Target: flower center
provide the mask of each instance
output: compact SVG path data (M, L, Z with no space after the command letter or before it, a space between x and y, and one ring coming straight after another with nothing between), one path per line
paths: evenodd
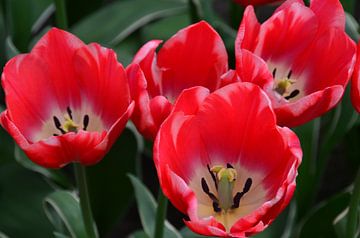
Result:
M283 96L286 100L289 100L297 96L300 92L298 89L294 89L293 85L296 83L296 80L295 80L291 78L292 72L292 70L290 70L287 76L279 79L275 80L275 84L274 91L276 91L279 95ZM277 69L276 68L273 70L273 74L274 80L276 77L276 73Z
M211 169L208 165L208 170L211 176L215 186L216 190L218 196L211 192L205 178L201 178L201 185L203 190L209 197L213 201L212 205L215 212L220 212L222 211L226 213L230 210L235 209L239 207L241 198L250 190L252 183L252 179L248 178L246 181L242 192L237 192L234 197L233 194L234 184L236 183L237 173L233 166L228 163L226 167L219 165L213 166Z
M62 125L59 119L55 116L53 116L53 120L56 128L57 129L63 134L65 134L69 132L73 132L77 133L80 127L80 125L73 120L72 113L70 107L67 107L67 112L64 116L64 122ZM83 119L83 130L86 130L88 126L89 122L89 116L87 115L85 115ZM54 136L58 136L58 134L53 134Z

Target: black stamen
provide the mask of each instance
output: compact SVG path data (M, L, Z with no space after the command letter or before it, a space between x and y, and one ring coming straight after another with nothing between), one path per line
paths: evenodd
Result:
M273 77L274 78L275 78L277 69L275 67L272 73Z
M207 184L205 179L203 177L201 180L201 185L203 190L207 195L210 191L210 190Z
M290 79L292 75L292 70L290 70L287 76L288 79Z
M72 111L71 111L70 107L67 107L67 112L71 120L73 119L72 115Z
M207 184L205 179L203 178L202 177L201 182L202 188L204 192L205 193L206 193L213 202L217 202L218 204L218 200L214 194L210 192L210 190Z
M214 211L217 212L221 212L221 208L219 208L219 204L217 202L213 202L213 205L212 203Z
M216 189L218 189L218 185L217 182L216 177L212 171L211 170L208 164L207 167L210 174L215 185Z
M231 169L235 168L229 163L227 163L227 168L233 168Z
M83 130L86 130L88 126L89 122L89 116L87 115L85 115L83 119Z
M54 133L53 136L60 136L58 134Z
M244 194L248 192L250 190L252 183L252 179L250 178L248 178L245 183L243 190L243 192Z
M239 192L234 196L233 201L232 209L233 208L238 208L240 204L240 201L244 194L243 192Z
M61 128L61 124L59 120L56 116L53 116L54 123L56 128L63 134L67 133Z
M297 96L300 92L300 91L296 89L297 90L292 91L290 95L285 97L286 100L288 100Z
M246 181L242 192L238 192L234 197L233 200L233 204L232 208L237 208L239 207L241 198L250 190L252 183L252 179L250 178L249 177Z

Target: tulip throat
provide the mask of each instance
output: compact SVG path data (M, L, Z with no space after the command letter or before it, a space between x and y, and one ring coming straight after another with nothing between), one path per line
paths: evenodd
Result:
M274 91L278 93L278 94L282 96L287 100L289 100L297 96L300 92L298 89L293 89L293 86L296 82L297 81L291 78L292 72L291 70L290 70L287 76L280 79L275 80L275 81ZM276 77L276 67L273 72L273 74L274 80Z
M216 190L217 196L211 192L205 178L201 178L201 185L203 190L208 196L212 200L212 204L214 212L219 213L225 213L229 212L234 209L239 208L241 198L250 190L252 183L252 179L248 178L245 184L242 192L237 192L234 197L234 188L237 178L237 171L229 163L226 167L219 165L211 167L211 169L208 165L208 170L214 183Z
M79 124L74 121L70 107L67 107L67 112L64 116L63 124L61 124L60 120L55 116L53 116L53 120L56 128L57 129L62 133L60 134L65 134L71 132L77 133L81 127ZM85 115L83 119L83 127L82 129L86 131L87 128L89 123L89 116L87 115ZM54 136L58 136L58 134L53 134Z

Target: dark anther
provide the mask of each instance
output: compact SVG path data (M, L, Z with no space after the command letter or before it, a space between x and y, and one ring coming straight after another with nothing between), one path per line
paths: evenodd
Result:
M233 204L232 208L237 208L239 207L241 198L250 190L252 183L252 179L250 178L249 177L246 181L242 192L238 192L234 197L233 200Z
M210 190L207 184L205 179L203 177L201 180L201 185L204 192L205 193L206 193L213 202L218 202L218 200L214 194L210 192Z
M218 189L218 185L217 182L216 177L212 171L211 170L208 164L207 167L210 174L215 185L216 189Z
M201 185L203 190L207 195L210 191L205 179L203 177L201 180Z
M53 136L60 136L58 134L54 133Z
M71 111L70 107L67 107L67 112L71 120L72 119L73 119L72 115L72 111Z
M290 79L292 75L292 70L290 70L287 76L288 79Z
M243 192L239 192L234 196L233 200L233 204L232 208L238 208L240 204L240 201L244 194Z
M250 178L248 178L245 183L243 190L243 192L244 194L248 192L250 190L252 183L252 179Z
M213 205L212 203L214 211L217 212L221 212L221 208L219 208L219 204L217 202L213 202Z
M67 133L61 128L61 124L59 120L56 116L53 116L54 123L56 128L63 134Z
M227 168L233 168L231 169L235 168L229 163L227 163Z
M85 115L83 119L83 127L84 125L83 130L86 130L88 126L89 122L89 116L87 115Z
M292 91L290 95L285 97L286 100L288 100L297 96L300 92L300 91L296 89L297 90Z
M274 78L275 78L277 69L275 67L272 73L273 77Z

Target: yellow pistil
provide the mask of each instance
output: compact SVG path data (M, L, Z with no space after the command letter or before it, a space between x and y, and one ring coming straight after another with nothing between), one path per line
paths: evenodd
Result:
M64 117L65 121L63 125L63 129L66 133L69 132L76 132L74 133L78 132L78 128L81 127L73 121L70 117L71 116L65 115Z
M286 77L287 78L280 79L282 80L277 80L275 89L274 90L282 96L285 96L285 94L290 94L289 89L291 86L291 85L295 83L295 81L291 79Z
M219 207L224 210L223 211L227 212L229 208L230 210L234 204L233 199L233 190L235 181L237 177L237 173L235 169L233 168L226 168L222 166L215 166L211 168L211 171L215 173L217 181L218 189L217 188L218 193Z

